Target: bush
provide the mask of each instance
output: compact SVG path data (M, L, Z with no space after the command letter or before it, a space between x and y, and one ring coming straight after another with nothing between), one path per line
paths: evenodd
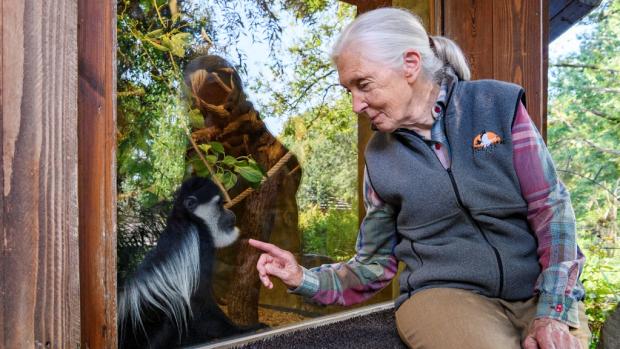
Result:
M359 224L356 209L343 210L333 209L322 210L317 206L312 206L300 214L299 222L302 235L302 248L304 253L312 253L331 257L338 261L342 261L347 260L355 255L355 246Z

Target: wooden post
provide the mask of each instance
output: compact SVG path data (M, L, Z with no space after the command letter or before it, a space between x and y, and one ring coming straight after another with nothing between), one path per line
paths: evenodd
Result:
M82 348L116 348L116 234L115 230L116 192L115 151L116 146L115 127L115 63L116 1L88 0L78 0L78 39L79 89L78 93L79 137L79 187L80 251Z
M0 181L2 187L0 223L2 234L0 238L0 348L79 348L79 306L77 167L77 57L76 38L77 0L40 1L30 0L3 0L0 9L1 119L0 146L2 150Z
M443 0L443 33L456 41L468 57L472 70L473 79L489 78L513 82L521 85L526 89L527 108L534 122L544 136L546 131L547 75L548 17L547 0L501 0L453 1Z

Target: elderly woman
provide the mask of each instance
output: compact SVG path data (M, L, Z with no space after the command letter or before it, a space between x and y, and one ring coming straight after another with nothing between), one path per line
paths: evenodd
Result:
M400 296L395 300L397 328L402 340L411 348L521 348L587 348L590 335L582 301L584 290L578 279L585 260L576 244L575 219L568 193L557 177L550 155L524 107L524 90L517 85L491 80L469 81L470 73L462 52L451 40L441 37L429 37L417 17L404 10L385 8L363 14L346 27L333 49L332 58L338 70L340 82L352 95L353 111L368 118L376 130L365 151L364 197L367 213L360 228L355 257L346 263L327 265L308 270L298 264L292 254L273 245L254 240L249 242L263 252L256 267L265 287L272 288L271 275L281 279L292 291L319 303L348 305L366 300L385 286L396 274L398 260L406 266L399 278Z

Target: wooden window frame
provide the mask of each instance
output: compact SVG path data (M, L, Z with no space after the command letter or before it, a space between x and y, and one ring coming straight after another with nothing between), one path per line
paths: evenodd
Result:
M77 0L78 26L77 34L78 48L78 189L79 211L79 252L81 335L82 346L86 348L113 348L117 346L116 321L116 98L116 66L115 62L116 40L116 0ZM546 130L547 64L548 22L540 18L547 18L546 0L534 1L536 7L530 13L538 13L537 17L529 19L538 28L542 27L542 36L528 37L521 41L531 46L521 47L519 43L512 41L512 54L518 57L518 48L537 53L535 57L526 61L523 57L515 63L520 67L531 68L538 64L540 70L520 81L535 93L535 102L530 104L530 112L544 136ZM442 18L447 0L428 0L431 5L431 31L437 34L442 33L458 35L463 33L447 30ZM348 1L358 7L358 13L393 3L388 0ZM361 120L358 128L363 131L361 138L369 138L367 121ZM514 76L511 70L498 78L523 79L523 75ZM362 179L363 159L361 158L357 177ZM507 18L511 18L511 8L504 8ZM519 31L519 22L511 29ZM360 147L364 147L365 141L360 141ZM496 62L497 69L504 66ZM511 2L521 4L520 0ZM489 0L480 2L489 4Z
M116 64L115 60L116 46L116 0L78 0L78 158L78 177L80 274L81 342L83 348L117 348L116 298L116 96Z

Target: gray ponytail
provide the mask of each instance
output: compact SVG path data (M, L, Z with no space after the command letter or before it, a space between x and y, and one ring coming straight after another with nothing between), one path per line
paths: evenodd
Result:
M461 49L455 42L448 38L441 36L431 36L430 39L434 48L437 57L446 65L450 66L454 71L460 80L470 80L471 76L470 67L469 69L468 63Z
M430 39L419 17L407 10L394 8L381 8L363 14L347 25L332 48L331 59L335 64L344 50L353 47L361 47L366 58L378 62L383 63L395 69L402 67L402 58L405 51L411 49L418 51L422 59L422 69L427 78L436 80L441 77L446 65L450 66L461 80L468 80L470 76L470 71L463 53L453 41L444 37L437 36ZM430 47L432 41L434 48Z

